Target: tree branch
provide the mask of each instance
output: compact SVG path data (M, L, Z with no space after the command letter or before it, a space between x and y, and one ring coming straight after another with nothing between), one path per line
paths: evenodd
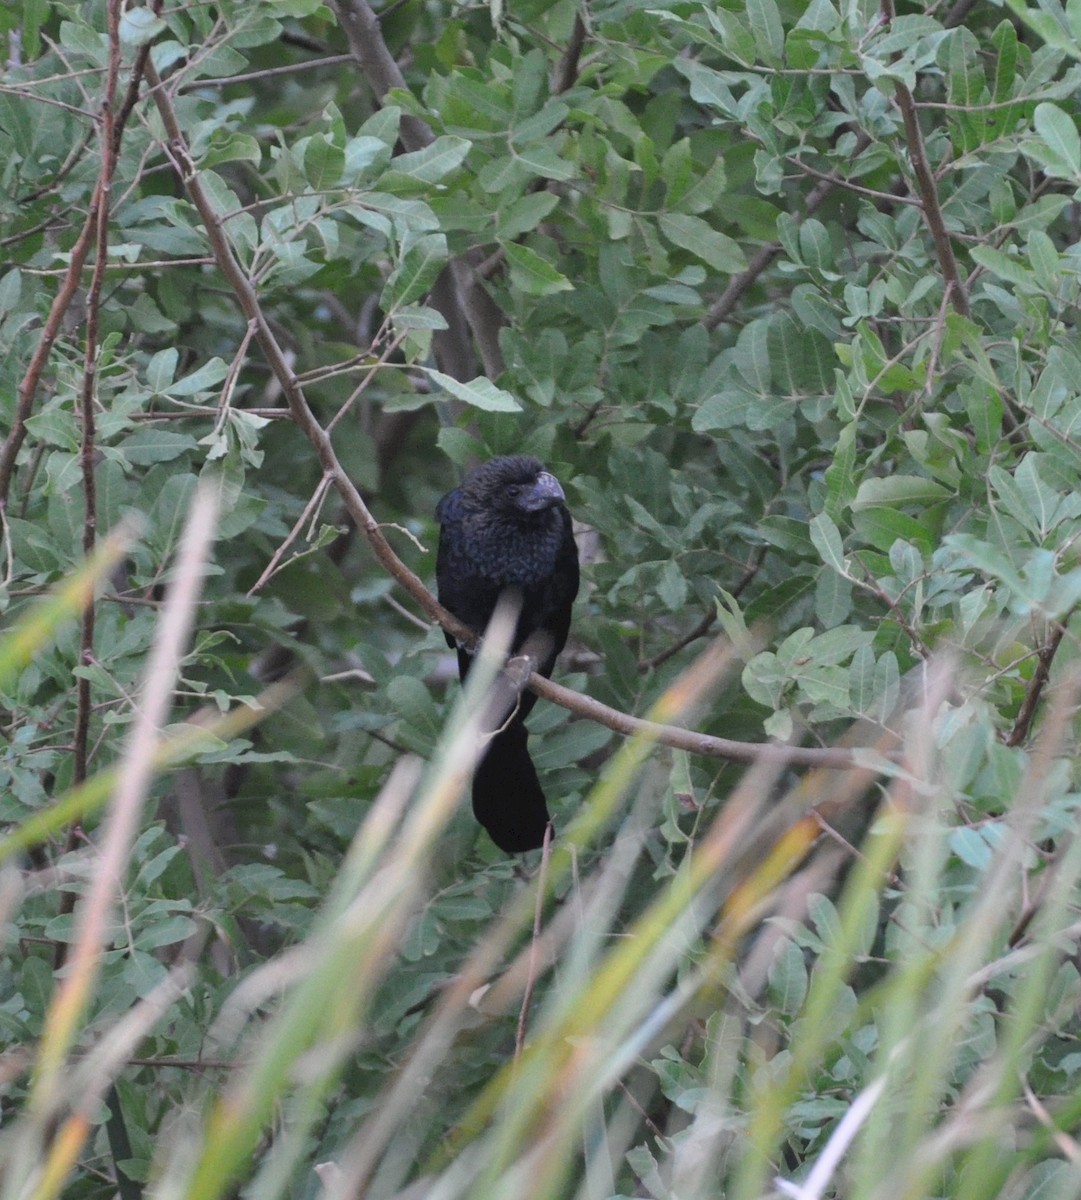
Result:
M345 33L350 49L379 104L383 103L387 93L393 89L408 90L405 78L385 42L378 18L365 0L332 0L332 6ZM409 152L424 148L434 140L434 134L426 122L410 114L403 114L400 126L401 141Z
M204 224L212 251L280 386L296 422L315 449L321 467L338 492L349 515L366 539L381 567L410 594L427 616L464 645L475 646L479 640L476 634L440 605L418 577L396 554L339 461L330 438L311 411L302 388L262 309L253 285L231 249L222 220L211 203L192 160L170 98L148 66L153 85L153 94L169 143L169 150L181 173L183 183ZM843 749L792 747L774 744L745 743L698 733L692 730L651 722L629 715L535 674L527 684L535 693L573 712L624 734L647 736L662 744L734 762L769 762L846 769L862 766L858 753Z
M95 259L88 295L84 337L83 375L79 406L81 425L80 458L84 504L82 550L85 557L92 555L96 543L97 515L95 468L96 438L95 407L97 387L98 338L101 298L107 262L111 188L119 144L115 107L119 77L121 54L119 34L121 0L110 0L107 11L109 53L98 124L101 149L101 164L95 191L96 226L94 231ZM80 675L77 680L77 702L73 754L73 783L80 784L87 778L91 693L90 680ZM80 665L85 666L92 660L94 651L95 605L89 602L83 609L80 654Z
M96 448L95 413L101 298L108 267L108 241L111 188L119 156L122 133L137 101L150 48L148 43L138 49L124 99L116 111L121 54L119 31L121 0L110 0L107 11L109 56L98 122L101 163L85 234L92 232L96 251L88 297L84 339L83 375L80 399L81 436L80 459L84 505L82 550L87 558L94 552L97 537ZM89 768L90 723L93 697L90 680L81 674L76 680L76 711L73 731L72 780L77 785L85 781ZM86 667L94 661L96 604L93 600L82 609L79 664ZM74 912L76 894L65 891L60 894L58 915ZM64 964L68 943L57 944L54 961L57 968ZM112 1094L109 1102L118 1122L124 1122L119 1098ZM37 381L20 398L28 415ZM72 850L79 832L76 825L69 827L66 848ZM65 276L65 285L78 283L78 270ZM52 341L50 337L39 365L43 367ZM7 474L0 500L1 507L11 475ZM155 0L154 11L159 12L163 0ZM14 453L9 464L13 471Z
M1066 631L1066 625L1064 621L1055 622L1047 640L1037 653L1037 665L1032 677L1028 684L1016 721L1005 742L1006 746L1015 747L1021 744L1027 737L1032 724L1037 706L1048 681L1052 663Z
M17 402L12 427L0 450L0 507L6 507L16 460L26 436L26 422L32 414L36 392L62 322L78 287L82 270L97 227L97 192L82 229L70 253L70 262L60 287L53 301L42 333L17 392Z
M936 182L928 160L912 93L902 80L895 79L893 83L896 102L901 112L907 148L921 198L924 217L933 239L939 263L951 304L960 315L967 317L969 313L967 294L959 272L951 241L946 229L939 200ZM893 0L880 0L880 14L885 25L892 23L895 13Z
M503 373L505 366L499 343L499 333L503 323L503 315L476 277L474 258L467 256L450 261L432 289L430 302L448 321L448 329L435 332L433 344L441 369L459 380L467 381L476 373L471 356L462 352L468 342L463 336L465 328L471 332L486 376L493 380ZM353 55L378 102L382 103L390 89L408 90L406 80L385 42L379 20L366 0L333 0L333 7L344 30ZM429 124L414 116L404 113L399 129L401 141L407 150L416 151L430 144L435 136Z
M706 635L712 627L716 619L716 610L706 613L693 628L674 643L650 658L639 662L638 669L643 672L655 669L676 655L688 645ZM730 589L730 595L737 599L758 573L769 549L768 545L762 544L755 549L745 570L739 581Z
M576 15L569 41L554 70L552 80L552 92L557 95L567 91L577 82L581 53L585 43L587 29L580 11Z
M779 242L771 242L760 248L743 273L732 278L725 290L703 319L703 325L711 331L727 319L744 294L770 265L783 248ZM808 196L800 220L810 216L837 187L847 186L847 181L835 171L822 177L820 183ZM955 309L964 311L958 304L967 306L966 293L960 282L954 262L953 276L946 275ZM943 22L947 28L952 28L964 19L973 0L959 0ZM850 156L854 159L870 145L872 138L860 130ZM882 0L884 20L892 19L892 0ZM931 183L940 228L945 235L932 174ZM923 145L917 124L915 131L920 149ZM916 110L909 92L908 97L913 118ZM948 252L952 260L952 247L946 238ZM928 212L926 196L923 196L924 212ZM931 230L938 246L935 227L931 225ZM909 148L912 155L912 140L909 136ZM957 279L956 289L952 285L952 279ZM889 16L885 11L887 4L890 10ZM906 136L908 136L908 125L906 119ZM925 153L922 160L926 166Z
M99 234L100 177L83 227L70 253L70 260L59 289L52 303L42 334L18 389L16 411L11 430L0 449L0 508L6 508L17 456L26 436L26 422L32 414L36 392L62 322L76 292L91 244ZM138 97L151 46L147 44L139 48L134 62L125 98L115 119L109 123L109 141L103 143L103 160L111 154L115 163L120 138ZM60 170L62 176L77 159L73 154ZM115 99L115 80L107 102L111 105ZM152 7L159 14L163 0L155 0Z
M703 319L703 324L709 331L724 322L735 308L742 296L771 264L782 250L781 242L773 242L761 247L752 259L744 272L732 278L725 290ZM836 171L821 179L808 195L802 211L797 218L801 222L813 214L833 191L846 182ZM852 151L853 159L871 144L870 136L860 131Z

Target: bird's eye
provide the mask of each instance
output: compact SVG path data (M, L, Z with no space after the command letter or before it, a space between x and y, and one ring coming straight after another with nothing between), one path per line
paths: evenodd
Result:
M506 495L510 498L516 498L519 494L521 490L521 485L515 484L509 484L506 489Z

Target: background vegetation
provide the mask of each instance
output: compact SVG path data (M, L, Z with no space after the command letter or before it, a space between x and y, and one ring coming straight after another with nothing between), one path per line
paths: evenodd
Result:
M1078 349L1081 5L802 0L522 0L513 4L276 0L194 3L18 0L0 10L8 61L0 81L0 729L0 908L6 921L0 972L0 1189L4 1196L865 1197L1081 1196L1076 713L1081 356ZM556 699L535 710L533 746L559 830L551 856L508 862L476 829L462 800L482 672L462 701L432 600L436 501L478 457L517 451L539 454L561 478L581 530L584 582ZM625 713L710 734L707 741L627 725Z

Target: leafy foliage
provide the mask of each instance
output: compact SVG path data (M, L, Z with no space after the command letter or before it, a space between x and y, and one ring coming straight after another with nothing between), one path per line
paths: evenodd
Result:
M1078 349L1081 21L1076 3L942 5L610 2L460 6L283 0L176 6L23 0L0 11L10 59L0 82L0 505L2 515L0 853L11 872L0 1019L13 1064L3 1079L9 1194L220 1196L238 1182L252 1195L384 1195L437 1178L441 1195L764 1195L770 1186L799 1195L1070 1196L1077 1121L1076 719L1081 353ZM435 501L478 456L537 453L558 473L582 532L585 585L561 679L605 704L735 738L860 747L875 775L818 770L780 779L622 736L549 703L537 705L532 742L560 833L547 877L506 862L453 806L467 721L440 632L417 619L346 513L343 487L303 417L299 395L402 561L432 582ZM52 1137L80 1093L47 1090L65 976L110 832L97 813L130 764L129 745L181 538L200 483L219 500L216 549L174 693L173 733L136 836L68 1063L91 1099L79 1141ZM696 710L678 705L704 634L723 631L740 660ZM118 529L129 540L81 612L79 564ZM537 977L525 1051L512 1068L523 980ZM307 674L287 703L266 689L297 666ZM545 930L529 967L535 887Z

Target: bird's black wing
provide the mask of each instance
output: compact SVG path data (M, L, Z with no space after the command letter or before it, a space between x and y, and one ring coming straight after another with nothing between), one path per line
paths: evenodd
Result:
M573 602L578 592L580 579L578 555L569 512L564 508L559 510L562 524L562 532L559 549L553 571L542 583L533 588L524 589L523 603L511 652L517 653L527 648L526 642L534 633L541 631L549 636L552 642L550 652L537 660L537 669L541 674L550 675L556 658L565 645L569 632Z
M535 672L549 678L568 637L574 600L578 592L580 579L577 547L574 539L570 514L563 508L560 513L563 525L560 547L552 573L541 584L523 589L522 604L511 649L511 654L526 654L532 659ZM519 716L524 719L538 699L534 693L524 692L519 701Z
M460 490L456 489L440 499L435 515L441 526L436 565L437 590L440 603L465 624L480 635L485 630L497 603L500 589L478 573L465 551L460 508ZM469 661L470 655L459 647L459 662ZM448 645L454 648L458 644L448 632L445 636Z

